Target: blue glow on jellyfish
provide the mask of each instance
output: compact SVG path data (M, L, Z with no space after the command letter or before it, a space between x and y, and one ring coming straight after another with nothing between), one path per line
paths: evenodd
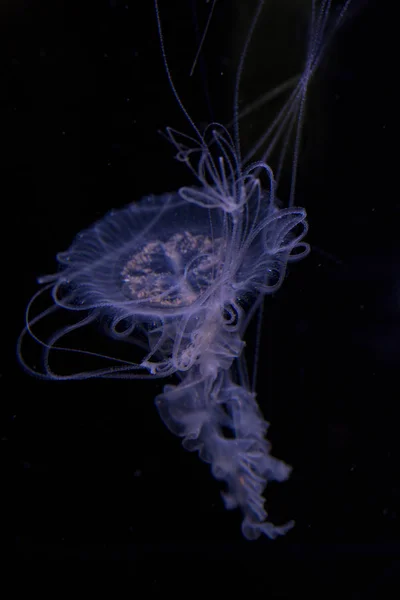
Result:
M46 285L31 299L26 314L26 326L19 339L17 356L31 374L49 379L126 378L163 378L175 375L175 386L168 383L155 401L162 420L174 434L181 437L184 448L197 452L202 460L210 464L213 476L227 485L223 497L227 509L240 508L243 515L242 532L247 539L255 539L264 534L271 538L286 533L294 524L275 525L268 520L263 493L269 480L285 481L292 468L271 455L266 435L268 426L259 409L243 353L246 327L262 305L264 296L277 291L284 280L287 264L307 256L309 248L304 239L307 230L306 211L294 205L296 175L301 131L308 85L330 37L339 25L350 2L346 1L332 24L330 20L331 2L312 0L308 49L304 67L289 98L273 122L246 157L242 157L240 144L238 98L240 80L248 47L264 2L259 0L238 67L234 103L233 133L219 123L211 123L202 134L187 112L174 86L165 54L158 3L154 0L164 63L173 93L193 132L190 137L168 128L167 136L176 149L178 159L192 171L196 183L169 194L146 197L120 210L113 211L76 237L69 249L56 257L61 268L56 274L40 278L39 282ZM64 345L70 335L95 322L102 322L105 334L131 344L133 361ZM284 208L276 199L276 181L267 161L269 152L279 139L283 140L282 155L288 151L288 135L294 134L290 196ZM52 356L59 353L78 355L80 365L84 358L102 361L103 366L61 373L53 367ZM36 333L36 326L61 308L77 317L75 321L51 331L46 339ZM40 345L43 352L42 371L38 372L25 361L24 347L28 336ZM36 316L31 316L33 304L46 291L51 293L52 305ZM250 162L262 147L261 159Z

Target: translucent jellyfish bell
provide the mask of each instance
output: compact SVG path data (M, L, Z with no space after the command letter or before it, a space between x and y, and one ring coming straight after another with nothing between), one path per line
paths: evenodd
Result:
M57 256L60 267L59 273L40 279L44 283L50 282L55 306L84 314L85 318L76 322L74 329L87 324L87 313L90 320L101 319L107 323L106 333L114 337L136 337L139 333L147 339L149 349L141 363L107 368L91 373L82 373L81 377L149 370L153 375L160 371L163 375L172 373L182 366L180 362L184 348L184 324L201 311L201 298L220 275L220 257L222 253L222 223L218 214L208 215L205 211L189 205L175 193L161 196L149 196L118 211L112 211L100 221L78 235L69 249ZM43 344L46 350L45 375L57 378L57 374L51 371L48 360L52 351L59 351L61 339L71 331L69 326ZM34 335L35 327L47 315L47 311L30 320L30 305L27 314L27 333ZM119 326L124 322L123 335Z

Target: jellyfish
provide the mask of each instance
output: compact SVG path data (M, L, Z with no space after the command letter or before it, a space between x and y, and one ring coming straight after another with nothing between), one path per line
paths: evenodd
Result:
M309 37L303 71L295 80L292 91L280 111L248 153L243 157L240 136L239 88L247 52L265 0L258 1L238 64L233 104L233 121L230 127L211 122L203 131L195 124L176 89L167 60L158 0L153 0L162 56L171 91L191 130L186 134L167 127L166 136L176 150L176 157L193 175L193 185L179 187L176 192L148 196L110 213L76 236L70 247L57 255L58 272L39 278L42 287L27 305L25 327L18 340L17 353L22 366L32 375L53 380L75 380L95 378L164 379L168 381L155 401L160 417L171 432L182 438L183 446L209 464L213 476L224 483L223 500L227 509L239 508L243 514L242 533L249 541L264 535L272 539L291 530L294 521L277 525L268 520L264 494L269 481L286 481L292 468L273 456L266 436L268 427L257 403L254 372L252 379L244 352L246 331L253 317L260 313L265 296L277 292L284 280L288 264L305 258L310 249L304 238L308 230L306 210L295 205L296 177L307 89L331 36L339 26L351 1L346 1L331 23L332 0L311 1ZM130 349L130 359L70 345L75 332L100 325L102 332ZM280 159L284 160L293 134L291 189L285 204L277 195L279 179L266 161L277 142L281 143ZM42 351L41 370L29 363L25 348L28 338L38 344ZM35 306L45 293L51 297L49 307L34 315ZM46 336L38 332L41 324L55 317L55 325ZM65 373L65 356L77 357L77 366ZM59 313L72 318L62 325ZM61 367L57 364L57 356L62 356Z

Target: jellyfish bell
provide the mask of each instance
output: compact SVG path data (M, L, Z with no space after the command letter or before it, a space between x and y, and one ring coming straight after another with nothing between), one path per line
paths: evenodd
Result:
M77 315L74 329L87 325L89 319L108 323L105 332L113 338L131 337L134 342L139 333L147 338L150 348L139 364L126 365L84 374L82 376L101 376L147 370L153 375L160 371L165 375L176 371L181 364L180 358L183 352L188 327L194 329L194 322L199 321L205 296L215 292L216 282L221 278L222 234L223 224L218 214L209 215L203 210L188 204L175 193L158 196L149 196L118 211L112 211L88 229L78 234L68 250L56 255L61 269L54 275L41 278L41 282L50 286L55 307L69 310ZM52 336L43 345L46 356L44 376L59 377L49 368L49 359L52 352L69 352L67 347L60 347L60 342L71 330L67 327L57 332L57 337ZM35 335L35 328L49 313L45 311L31 319L31 304L27 313L27 327L22 335ZM22 340L19 346L20 359L28 366L24 358ZM156 363L154 358L156 352L160 358ZM126 324L121 331L122 321ZM212 229L213 237L208 236Z

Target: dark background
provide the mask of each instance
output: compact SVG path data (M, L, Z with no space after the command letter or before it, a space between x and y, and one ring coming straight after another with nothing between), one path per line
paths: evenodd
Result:
M75 234L108 211L152 193L171 191L192 180L157 131L168 125L187 132L187 127L169 88L160 54L152 2L135 3L130 0L74 4L58 1L17 1L1 5L1 30L3 187L2 204L3 278L2 283L3 316L1 398L1 434L2 492L9 508L3 513L8 553L20 559L136 559L168 554L174 558L239 559L263 572L296 563L305 576L316 560L320 574L339 561L353 574L355 599L374 594L397 579L399 562L399 480L398 387L400 327L398 157L397 24L390 14L391 2L356 2L342 30L337 34L311 87L300 166L297 203L308 208L312 255L293 267L279 294L267 299L260 365L259 402L271 426L269 435L276 455L295 467L290 481L266 490L271 519L280 522L293 517L298 525L285 539L245 542L240 533L240 514L223 510L218 484L195 455L187 453L161 423L152 400L163 384L122 381L50 382L35 380L23 372L15 359L15 345L27 302L37 288L36 276L55 271L55 253L68 247ZM232 84L236 61L249 21L241 3L220 0L194 78L188 75L209 6L202 1L169 1L161 6L166 46L174 80L196 123L231 120ZM295 73L303 49L307 12L285 13L291 3L283 1L281 13L271 8L272 35L265 35L268 19L264 12L244 71L242 104ZM249 143L255 128L264 128L272 106L243 124L242 138ZM163 586L155 573L149 583ZM371 569L365 577L365 560Z

